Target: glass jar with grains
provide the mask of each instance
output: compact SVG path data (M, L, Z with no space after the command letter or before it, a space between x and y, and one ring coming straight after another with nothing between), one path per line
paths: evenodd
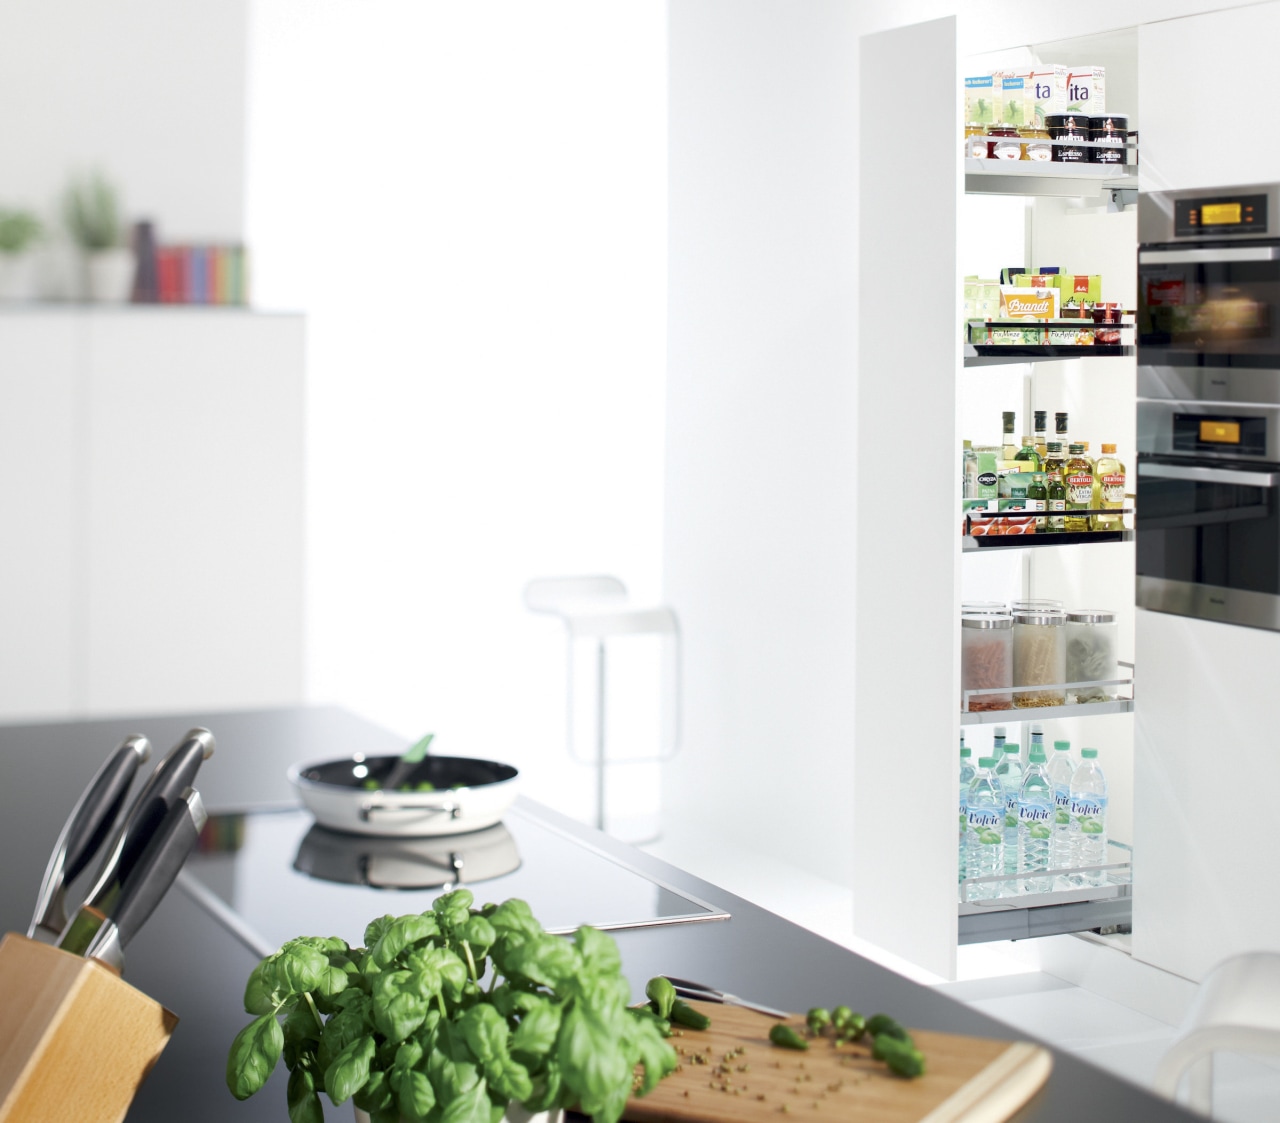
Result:
M1027 609L1013 613L1013 687L1042 686L1059 688L1031 691L1015 689L1014 702L1015 707L1046 707L1066 704L1065 691L1060 687L1066 680L1065 653L1065 614L1059 610Z
M1013 619L1010 615L974 614L961 617L961 673L962 709L965 690L990 690L1005 688L997 693L985 693L969 697L967 703L968 712L1006 710L1012 707L1013 659L1012 633Z
M1066 649L1066 681L1070 683L1091 682L1118 678L1117 647L1118 626L1114 612L1107 610L1081 610L1067 613L1065 629ZM1115 695L1114 688L1098 686L1068 690L1077 703L1111 700Z

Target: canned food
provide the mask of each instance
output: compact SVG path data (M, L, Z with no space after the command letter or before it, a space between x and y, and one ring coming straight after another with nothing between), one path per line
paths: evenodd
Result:
M1051 139L1055 141L1087 141L1090 137L1090 118L1079 114L1053 114L1046 117L1046 126ZM1082 144L1068 143L1053 143L1051 147L1051 159L1056 162L1089 162L1089 148Z
M1092 162L1123 165L1127 162L1126 153L1126 144L1129 134L1127 116L1121 113L1089 118L1089 135L1091 140L1105 147L1091 147L1089 157Z

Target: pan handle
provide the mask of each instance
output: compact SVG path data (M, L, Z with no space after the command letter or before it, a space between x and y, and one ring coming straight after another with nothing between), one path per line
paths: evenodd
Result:
M422 817L432 817L443 814L448 814L450 818L457 819L462 813L461 805L454 803L433 804L431 805L366 802L360 806L358 814L361 821L368 823L390 820L400 822L407 818Z

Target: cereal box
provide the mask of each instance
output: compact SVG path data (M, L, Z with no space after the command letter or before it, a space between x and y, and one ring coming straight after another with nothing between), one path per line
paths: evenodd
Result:
M1046 117L1052 114L1063 112L1066 102L1069 68L1065 66L1044 64L1030 69L1017 71L1014 76L1022 84L1019 88L1023 106L1023 121L1019 123L1029 127L1043 129Z
M1069 69L1066 88L1066 101L1061 112L1084 114L1090 116L1098 116L1105 113L1105 68L1093 66L1074 66Z
M1006 75L1001 78L1001 103L1002 123L1020 128L1028 126L1033 118L1033 112L1027 102L1023 77Z
M999 123L1002 119L1002 109L1001 105L1002 87L1001 76L989 74L965 78L965 123L974 123L988 125Z

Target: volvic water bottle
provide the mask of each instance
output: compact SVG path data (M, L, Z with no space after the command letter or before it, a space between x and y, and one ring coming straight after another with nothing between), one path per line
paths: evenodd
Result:
M984 877L1000 875L1004 873L1003 830L1005 802L1000 783L994 772L996 761L994 757L982 757L967 795L966 877ZM999 896L999 884L991 883L976 890L976 897Z
M959 802L959 880L963 881L966 875L966 838L968 829L967 814L967 799L969 787L975 775L975 770L971 762L972 750L964 745L962 735L960 753Z
M1097 763L1097 749L1085 748L1081 750L1082 761L1072 776L1070 792L1072 863L1075 867L1102 865L1107 861L1106 817L1108 800L1106 779ZM1105 884L1107 876L1102 871L1078 875L1075 880L1079 884L1097 886Z
M1018 801L1019 834L1018 851L1018 866L1021 885L1026 892L1041 893L1050 891L1052 878L1027 876L1049 869L1050 836L1056 808L1053 787L1046 770L1043 744L1033 744L1030 753L1030 764L1024 775Z
M1049 863L1051 869L1066 869L1072 867L1072 850L1070 830L1070 794L1071 780L1075 770L1075 762L1071 756L1069 741L1057 740L1054 744L1054 751L1047 767L1049 778L1053 786L1055 801L1055 812L1051 837ZM1065 880L1059 883L1065 885Z
M1002 726L995 726L993 730L993 746L991 754L996 761L998 766L1002 758L1006 740L1006 727Z
M1002 757L995 770L1000 782L1006 802L1006 811L1003 830L1004 871L1012 876L1018 873L1018 803L1023 774L1020 756L1020 747L1016 744L1005 744Z

